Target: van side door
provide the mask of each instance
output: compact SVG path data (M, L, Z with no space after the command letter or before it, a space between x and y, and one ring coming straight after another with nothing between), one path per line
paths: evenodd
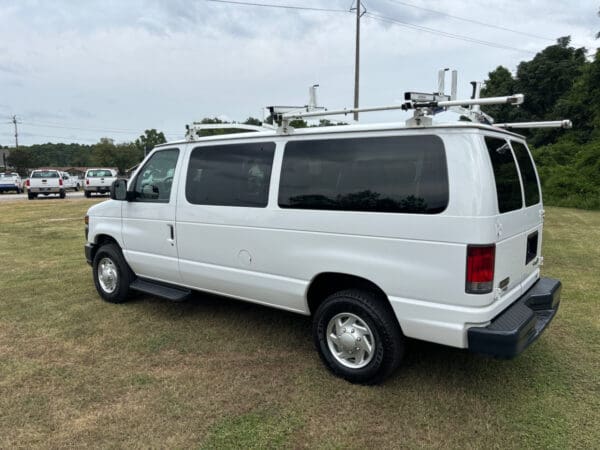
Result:
M129 201L124 202L122 213L122 233L125 247L123 251L128 263L138 276L174 283L180 281L177 256L175 221L178 162L181 153L178 147L156 150L146 161L129 185Z

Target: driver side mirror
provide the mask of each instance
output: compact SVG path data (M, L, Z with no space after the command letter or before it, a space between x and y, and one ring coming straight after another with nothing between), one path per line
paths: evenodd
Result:
M112 184L110 188L110 199L114 200L123 201L127 200L127 180L123 179L116 179Z

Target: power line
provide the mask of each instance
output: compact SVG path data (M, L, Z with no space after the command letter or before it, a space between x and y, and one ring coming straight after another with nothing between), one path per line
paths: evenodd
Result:
M242 1L232 0L203 0L208 2L228 4L250 6L285 9L298 10L316 11L323 12L343 12L347 14L348 10L342 9L320 8L316 7L310 7L290 5L286 5L263 3L258 3Z
M373 13L364 14L376 20L392 23L416 30L464 41L501 49L517 51L532 54L536 54L534 52L493 42L447 32L432 28L419 25L393 18ZM319 8L290 5L281 5L269 3L260 3L232 0L204 0L210 2L238 5L299 10L306 10L326 12L349 12L348 10L342 9ZM473 20L450 15L434 10L429 11L449 16L461 20L471 21ZM502 27L498 28L523 34L523 32ZM396 2L409 6L415 6L408 3L400 2ZM482 22L474 21L473 22L482 25L489 25ZM540 36L531 35L535 37L540 38Z
M405 2L398 0L387 0L387 1L404 6L430 12L447 17L465 22L471 23L487 27L510 32L526 36L549 41L554 41L554 39L547 37L521 31L517 30L472 19L454 15L437 10L424 7Z
M463 35L455 34L428 27L417 25L407 22L381 15L367 12L366 15L376 20L389 23L394 24L408 28L439 35L463 41L500 49L510 50L522 52L524 53L535 54L534 52L489 41L482 40Z

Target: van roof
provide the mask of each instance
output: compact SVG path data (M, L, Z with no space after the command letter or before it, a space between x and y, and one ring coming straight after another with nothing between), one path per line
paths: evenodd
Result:
M178 144L184 144L198 142L203 142L263 138L268 138L284 136L285 137L304 135L338 134L357 132L399 130L422 131L453 128L456 129L477 129L506 134L521 139L526 139L521 135L495 126L469 122L460 122L440 123L429 126L407 127L404 122L398 122L396 123L362 124L352 125L339 125L320 127L301 128L295 129L293 133L285 134L278 133L275 129L266 129L263 131L239 133L234 133L201 137L191 140L179 140L157 145L156 148Z

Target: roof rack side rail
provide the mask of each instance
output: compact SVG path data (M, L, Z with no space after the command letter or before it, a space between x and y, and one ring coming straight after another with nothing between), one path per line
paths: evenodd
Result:
M526 122L504 123L493 124L496 127L507 129L537 128L554 128L571 129L573 125L570 120L559 120L555 121L548 121Z
M266 126L260 126L247 124L231 123L210 124L206 124L197 122L194 122L190 125L186 125L186 136L185 134L187 140L192 140L198 137L196 132L203 130L208 130L231 129L246 131L251 132L256 132L273 131L273 128Z

